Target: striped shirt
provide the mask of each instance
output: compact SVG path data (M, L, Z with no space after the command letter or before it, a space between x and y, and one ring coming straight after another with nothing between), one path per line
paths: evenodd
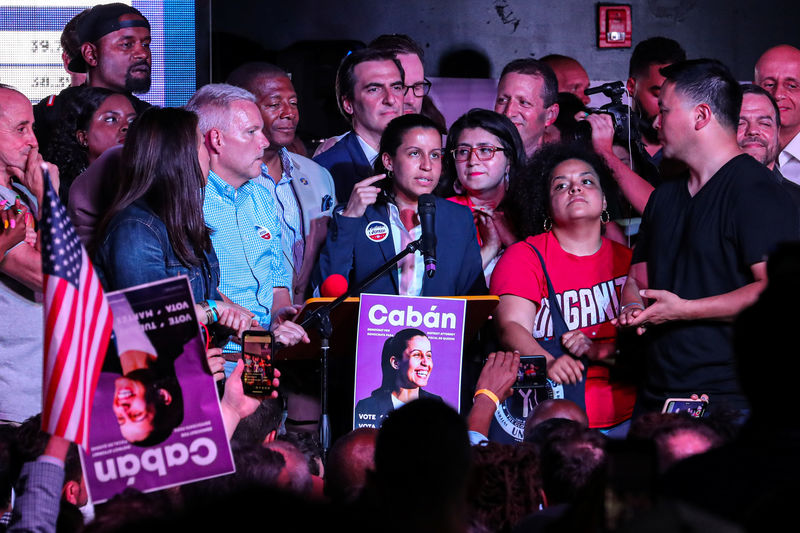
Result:
M283 169L280 180L276 183L265 164L261 164L261 174L252 181L268 189L275 200L281 226L281 241L286 271L292 274L301 270L305 244L303 222L300 206L292 185L294 167L284 147L279 153Z
M249 181L236 190L211 170L205 189L204 214L206 223L210 229L212 242L219 259L221 275L219 291L234 302L253 312L260 325L266 329L270 328L274 287L290 287L291 277L285 270L282 257L280 225L274 200L267 189ZM225 351L232 347L229 343Z

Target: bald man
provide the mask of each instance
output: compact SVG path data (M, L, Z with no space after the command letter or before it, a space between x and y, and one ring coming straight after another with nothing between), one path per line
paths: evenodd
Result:
M374 470L374 453L378 430L374 428L358 428L337 440L330 451L326 468L325 493L334 503L347 503L355 501L366 484L368 472Z
M800 184L800 49L787 45L779 45L768 50L760 57L755 66L754 79L756 84L768 91L776 100L780 114L779 144L781 151L778 157L778 166L783 176L793 182Z
M558 92L566 92L576 95L584 105L590 104L590 97L583 92L590 86L590 81L587 73L583 66L576 60L567 56L556 54L552 54L541 58L541 61L549 65L555 74L558 82Z

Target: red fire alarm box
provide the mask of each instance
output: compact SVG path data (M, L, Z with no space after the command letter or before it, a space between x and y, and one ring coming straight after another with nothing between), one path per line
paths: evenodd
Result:
M632 27L631 6L618 4L614 5L608 4L598 5L598 46L601 48L627 48L631 47L632 38Z

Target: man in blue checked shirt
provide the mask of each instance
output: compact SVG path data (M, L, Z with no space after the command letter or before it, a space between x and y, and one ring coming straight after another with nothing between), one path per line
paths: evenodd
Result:
M221 276L219 291L231 300L252 312L261 327L269 330L275 324L274 335L276 340L288 346L308 339L304 329L286 319L298 312L292 307L289 292L291 276L284 267L281 244L281 231L275 202L269 191L250 181L261 173L261 157L269 143L262 132L263 122L253 95L246 90L224 84L212 84L203 87L192 96L186 107L200 117L198 127L210 156L210 171L205 189L204 214L220 264ZM238 345L230 343L224 348L225 352L239 351Z

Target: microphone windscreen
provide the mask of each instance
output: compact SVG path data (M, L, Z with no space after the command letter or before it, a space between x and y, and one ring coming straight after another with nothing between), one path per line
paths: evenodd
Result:
M320 288L320 292L323 297L331 297L336 298L347 292L348 286L348 280L342 275L337 273L329 276L325 279Z
M427 210L435 210L435 195L428 193L419 196L418 201L419 211L421 212Z

